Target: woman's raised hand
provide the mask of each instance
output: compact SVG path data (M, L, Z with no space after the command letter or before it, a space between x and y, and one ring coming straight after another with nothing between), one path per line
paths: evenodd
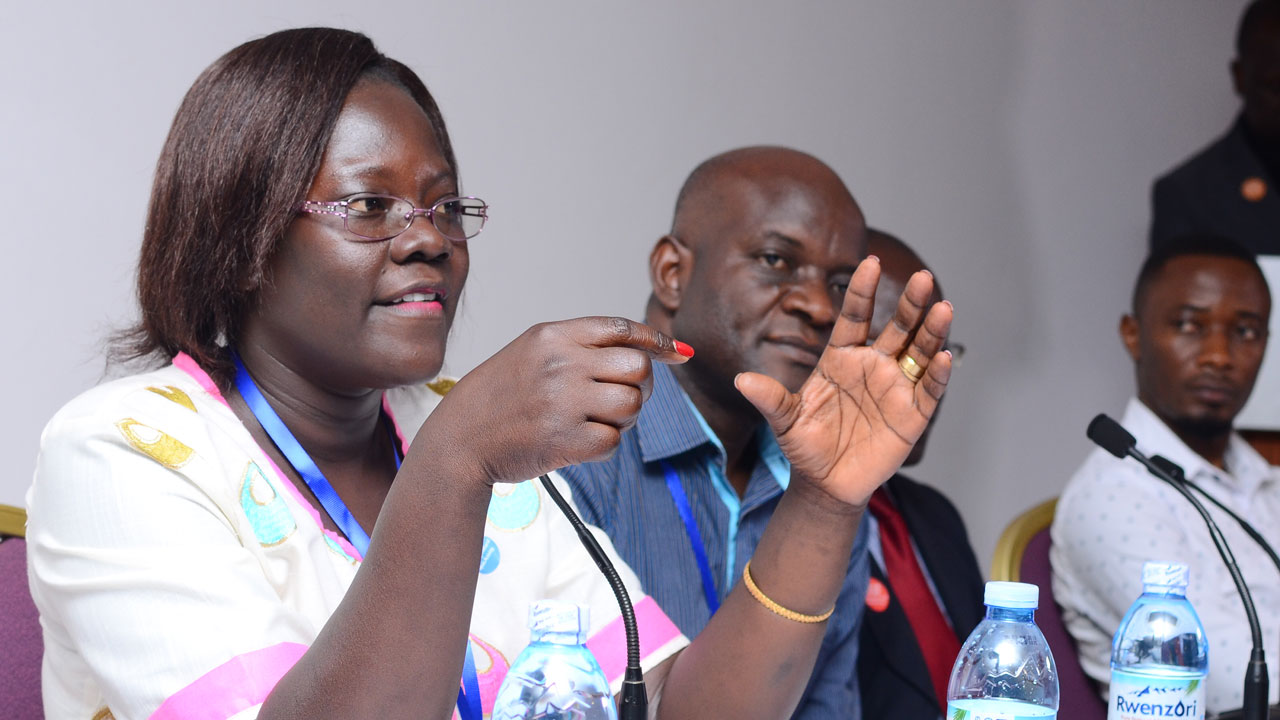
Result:
M854 274L828 344L812 375L796 393L791 393L776 380L757 373L741 373L735 382L739 390L756 406L772 426L780 446L792 464L793 479L805 480L839 501L864 507L875 489L897 470L928 424L948 383L951 369L951 355L942 350L952 319L952 306L946 302L937 303L924 315L933 289L933 277L925 271L914 273L906 286L891 321L872 345L866 345L880 270L878 259L871 257L861 262Z
M652 388L652 362L684 363L693 350L646 325L618 317L589 317L535 325L460 380L419 431L430 433L429 447L449 438L451 454L469 456L477 471L491 482L519 482L568 465L607 458L618 446L622 432L633 425Z

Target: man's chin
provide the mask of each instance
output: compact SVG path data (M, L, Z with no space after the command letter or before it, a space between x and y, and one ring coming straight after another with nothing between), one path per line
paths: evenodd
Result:
M1174 418L1170 423L1179 435L1189 435L1199 437L1213 437L1228 433L1232 430L1234 414L1229 415L1207 414L1209 415L1189 416Z

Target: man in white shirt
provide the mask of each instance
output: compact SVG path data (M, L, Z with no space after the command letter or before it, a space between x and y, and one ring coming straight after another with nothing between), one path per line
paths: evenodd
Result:
M1233 431L1232 423L1253 388L1266 345L1271 303L1269 288L1251 253L1230 241L1210 236L1189 236L1160 247L1144 263L1133 294L1132 309L1120 322L1120 335L1135 365L1138 393L1128 404L1121 423L1136 437L1141 452L1162 455L1185 469L1187 478L1257 528L1272 546L1280 546L1280 474ZM1052 529L1053 590L1078 649L1083 668L1106 692L1112 637L1129 605L1141 594L1141 566L1147 560L1182 561L1192 567L1188 596L1206 627L1210 662L1206 706L1212 714L1240 707L1251 642L1243 605L1199 515L1183 497L1131 460L1120 460L1096 448L1069 482L1060 499ZM1274 659L1280 651L1280 574L1264 552L1226 513L1210 505L1209 509L1234 552L1257 608L1268 652ZM1270 703L1280 697L1279 662L1270 664Z

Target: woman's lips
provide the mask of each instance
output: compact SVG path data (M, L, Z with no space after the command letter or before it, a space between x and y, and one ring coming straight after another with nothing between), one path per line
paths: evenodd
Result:
M377 304L390 310L396 314L412 317L430 316L443 314L443 302L448 293L434 288L414 288L401 294L392 301Z

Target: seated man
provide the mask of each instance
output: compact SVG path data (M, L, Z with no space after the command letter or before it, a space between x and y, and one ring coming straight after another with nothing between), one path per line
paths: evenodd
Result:
M584 520L605 530L647 590L688 637L698 634L741 575L790 479L790 469L764 419L733 385L736 374L750 370L768 373L794 392L812 372L830 335L852 273L866 251L866 226L858 205L834 171L812 156L781 147L754 147L731 151L707 160L691 173L679 194L671 232L658 240L650 256L651 292L644 322L690 343L699 353L677 369L654 363L653 393L611 460L563 469ZM847 578L827 627L815 671L794 717L860 718L856 687L857 628L867 585L867 535L864 524L854 543Z
M1266 346L1272 299L1266 282L1251 253L1227 239L1209 236L1186 236L1162 245L1144 262L1133 293L1131 313L1121 318L1120 335L1136 369L1137 399L1131 399L1121 420L1146 455L1159 454L1184 468L1188 480L1250 522L1274 546L1280 546L1280 474L1233 431L1233 421L1251 392ZM1244 673L1252 648L1244 608L1199 514L1181 495L1130 459L1120 460L1098 447L1070 480L1060 499L1051 532L1054 595L1063 609L1064 621L1076 641L1084 671L1107 688L1112 639L1126 610L1142 592L1141 573L1144 560L1180 561L1191 565L1188 597L1205 625L1211 665L1205 703L1210 714L1241 707ZM1256 604L1269 652L1280 635L1280 576L1264 551L1227 514L1205 502L1233 551ZM1279 663L1270 663L1271 703L1280 695Z
M864 718L903 720L936 720L945 714L948 677L964 640L984 616L984 579L963 523L953 504L936 489L897 473L873 495L869 510L870 549L873 561L860 642L858 673ZM896 300L914 272L928 269L918 255L896 237L875 229L868 229L869 252L881 259L882 270L872 323L873 333L877 333L891 320ZM923 459L928 429L902 466L911 467ZM942 300L941 290L935 279L934 303Z
M1234 87L1242 102L1241 113L1227 134L1157 181L1153 191L1153 220L1150 237L1151 248L1157 248L1172 237L1194 232L1226 235L1257 254L1280 254L1280 99L1280 0L1254 0L1243 13L1236 39L1236 59L1230 64Z

